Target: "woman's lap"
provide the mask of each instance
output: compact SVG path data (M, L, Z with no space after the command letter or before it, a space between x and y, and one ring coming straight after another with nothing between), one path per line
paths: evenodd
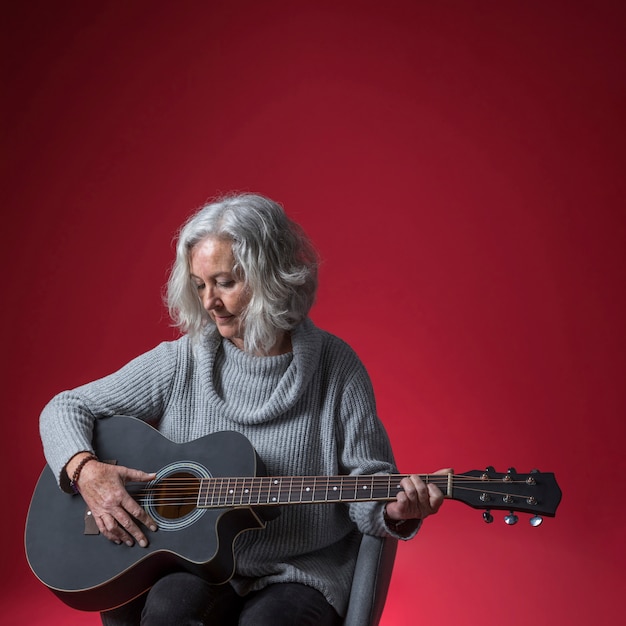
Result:
M180 572L165 576L156 583L149 592L122 607L102 614L103 626L187 626L208 626L212 625L229 626L309 626L334 626L341 623L341 619L319 591L310 587L295 583L274 584L243 598L237 595L230 584L212 585L190 573Z

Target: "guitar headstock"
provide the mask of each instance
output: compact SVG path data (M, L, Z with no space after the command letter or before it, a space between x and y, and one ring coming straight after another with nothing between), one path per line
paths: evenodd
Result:
M534 470L527 474L518 474L514 468L510 468L506 473L497 473L492 466L483 471L476 470L454 475L452 498L463 502L476 509L484 509L483 518L488 523L493 522L490 510L504 510L510 512L505 518L506 524L513 525L518 521L515 511L533 514L530 523L534 526L541 524L542 516L554 517L562 495L553 473L545 473Z

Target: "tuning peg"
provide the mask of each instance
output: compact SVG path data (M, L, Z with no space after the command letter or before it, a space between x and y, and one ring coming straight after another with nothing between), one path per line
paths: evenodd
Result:
M485 523L490 524L494 521L493 515L491 514L489 510L485 510L482 515L485 522Z
M519 519L518 516L513 513L511 510L508 516L507 514L504 518L505 523L508 525L516 525Z
M541 525L543 521L543 517L536 515L531 518L530 518L529 522L532 527L537 527Z
M510 467L507 472L503 477L504 482L510 482L515 479L514 478L517 472L516 471L514 467Z

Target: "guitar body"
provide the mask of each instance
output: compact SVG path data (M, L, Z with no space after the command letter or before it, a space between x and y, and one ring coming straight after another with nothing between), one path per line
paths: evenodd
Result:
M79 610L104 611L123 604L144 592L166 573L183 570L195 573L217 584L228 582L234 571L233 543L241 532L265 527L258 508L198 509L192 506L180 510L177 516L162 517L158 508L146 507L157 520L160 529L155 533L147 532L150 543L148 547L117 545L98 534L85 534L93 527L81 496L70 496L60 490L50 468L46 465L36 486L26 521L25 545L28 562L35 575L66 604ZM94 447L99 458L130 467L157 472L157 482L161 476L196 476L200 478L224 476L254 476L264 473L262 464L250 442L236 432L220 432L183 444L174 444L141 420L125 417L112 417L96 421Z

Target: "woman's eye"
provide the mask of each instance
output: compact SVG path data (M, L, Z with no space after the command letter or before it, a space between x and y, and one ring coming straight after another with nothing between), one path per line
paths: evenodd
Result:
M234 280L230 280L228 281L219 282L216 284L220 287L225 288L229 288L233 286L234 284Z
M203 284L196 284L196 289L199 291L203 289L205 285Z

